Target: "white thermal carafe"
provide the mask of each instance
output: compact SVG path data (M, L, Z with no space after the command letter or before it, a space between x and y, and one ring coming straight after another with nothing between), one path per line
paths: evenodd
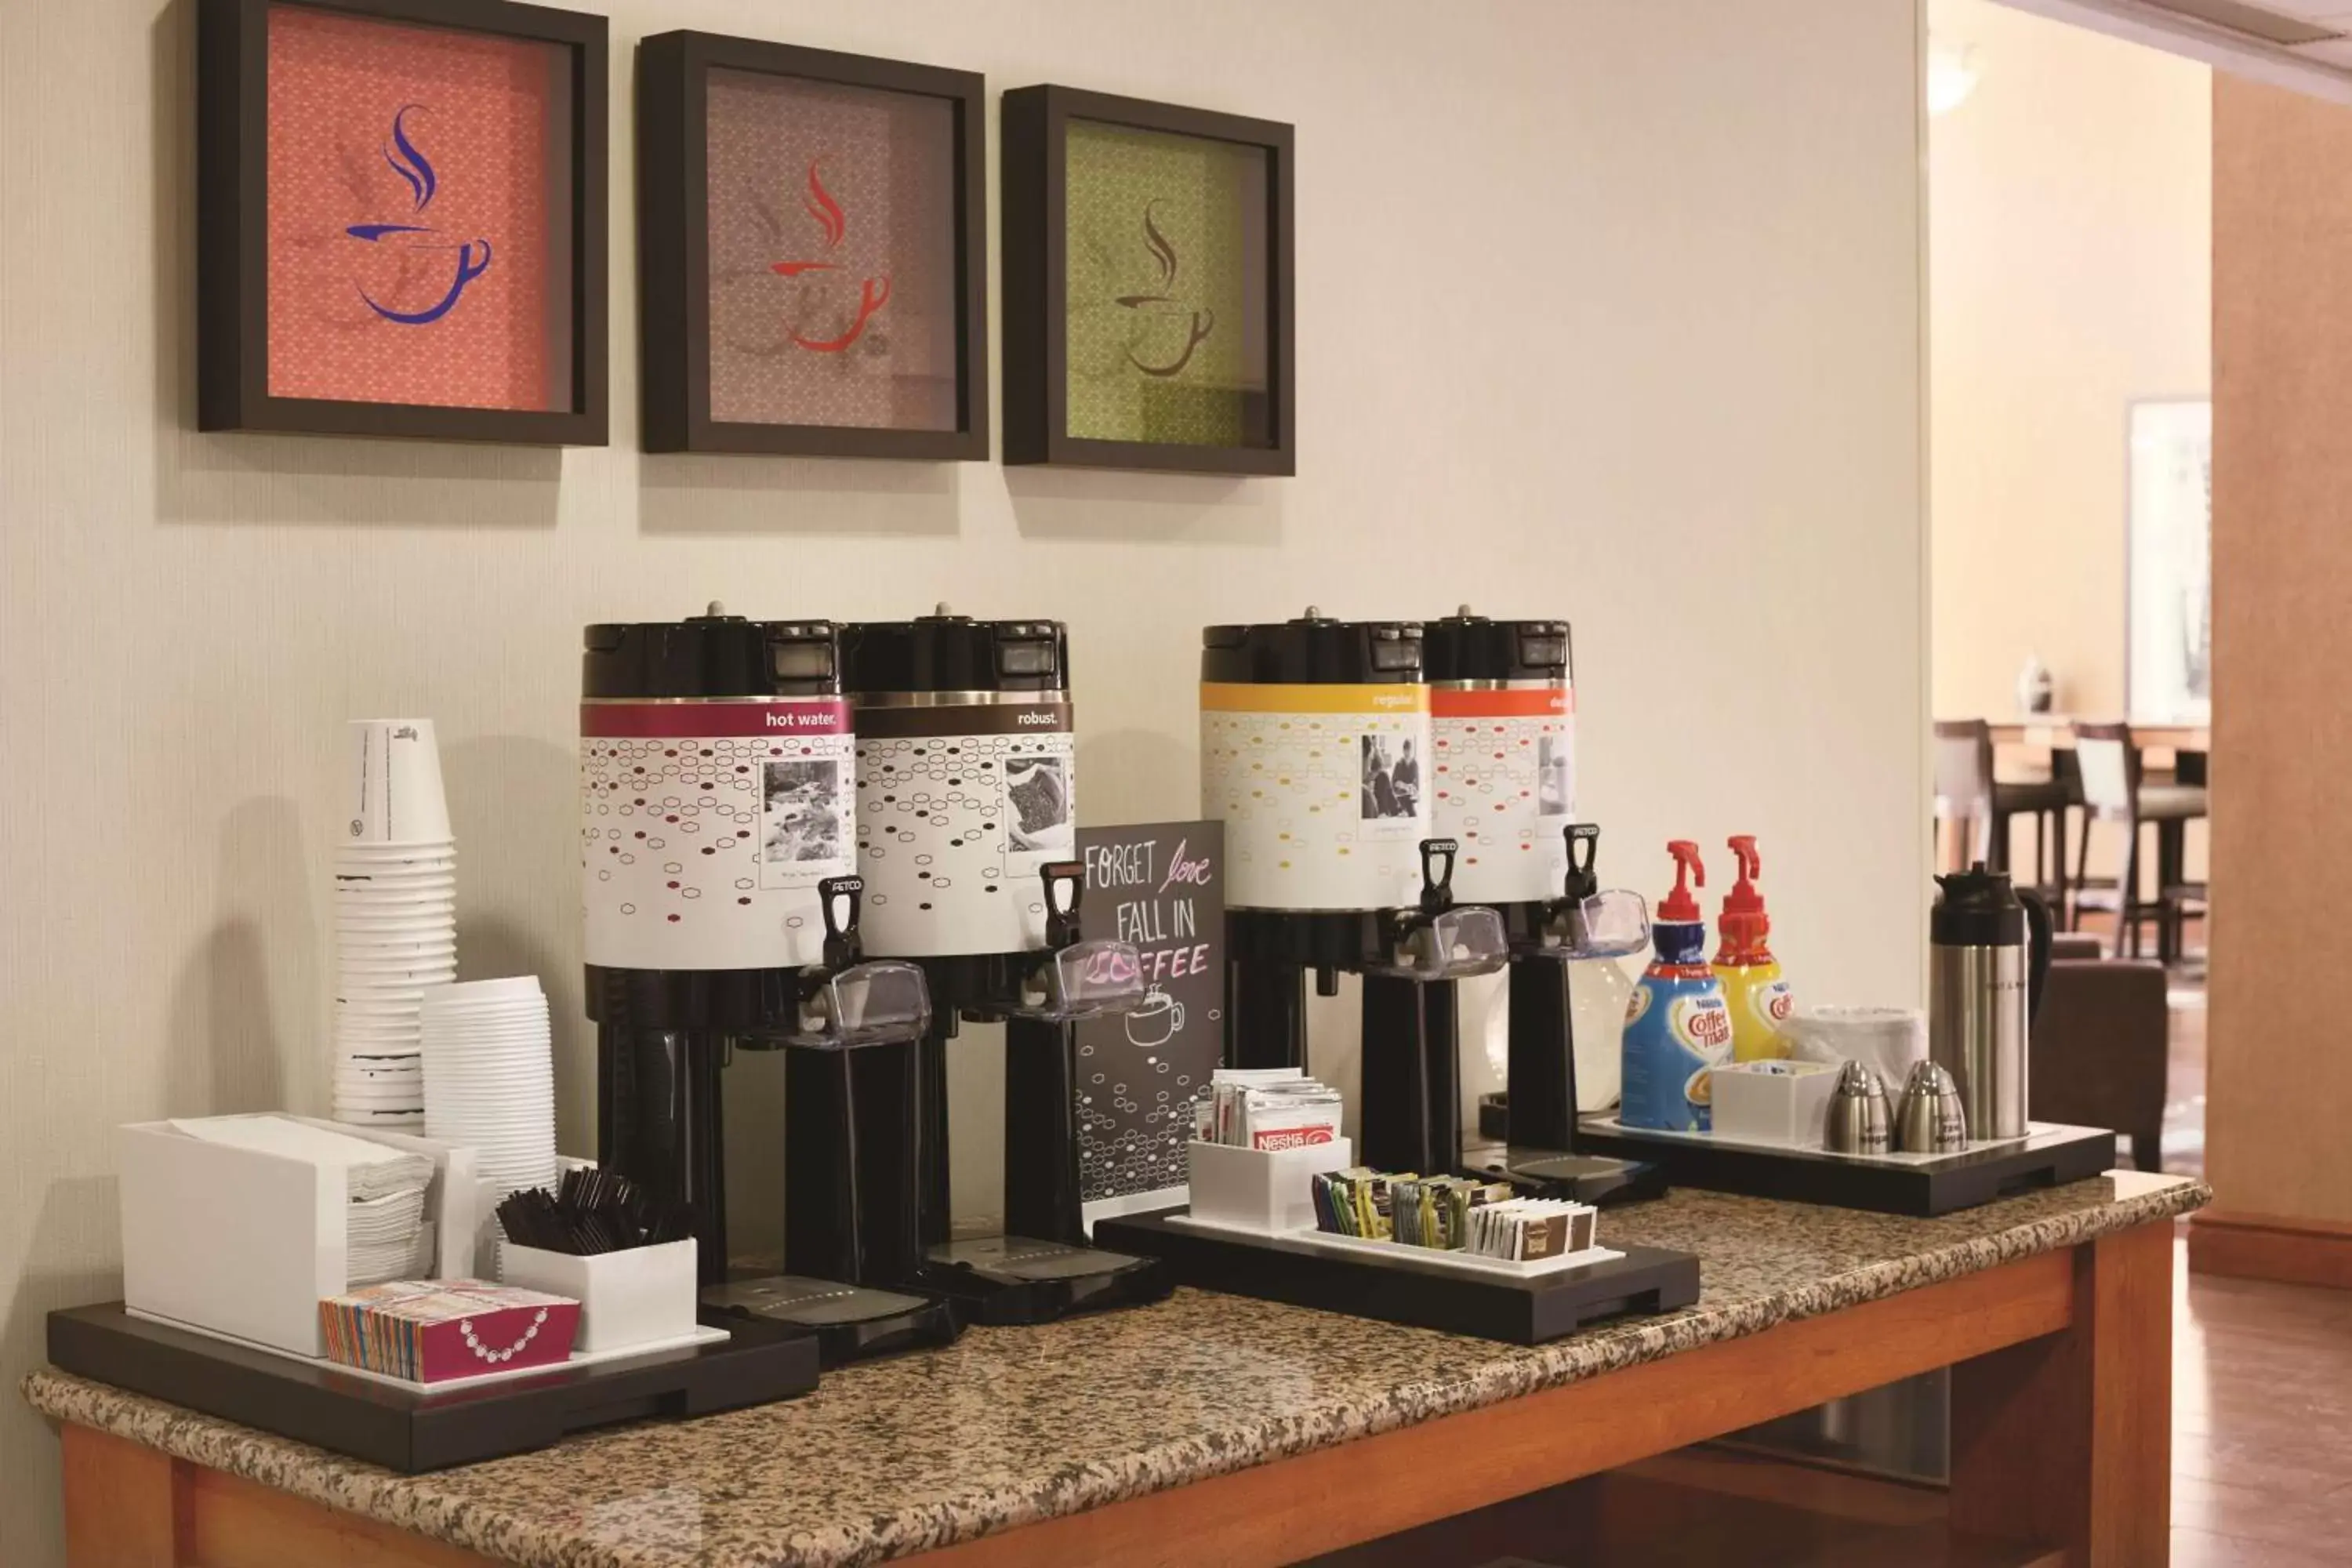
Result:
M1451 887L1462 902L1497 905L1558 900L1568 871L1567 826L1573 819L1575 722L1569 626L1564 620L1497 621L1473 615L1466 605L1454 616L1424 624L1424 671L1431 691L1433 759L1429 782L1433 833L1461 845Z
M834 626L824 622L756 623L716 613L675 623L591 626L587 630L581 723L580 798L585 960L593 967L647 971L724 971L792 968L821 962L824 935L817 883L854 871L853 738L849 706L839 695Z
M1076 769L1065 628L1053 620L978 621L945 612L907 622L858 624L844 630L845 687L856 709L857 869L865 879L864 935L867 951L881 957L924 958L1016 953L1046 946L1048 919L1041 868L1076 855Z
M1311 609L1288 624L1205 628L1201 693L1202 811L1225 824L1228 910L1307 913L1373 911L1412 906L1421 891L1421 842L1432 836L1429 801L1431 732L1428 689L1421 683L1419 626L1409 623L1342 623Z

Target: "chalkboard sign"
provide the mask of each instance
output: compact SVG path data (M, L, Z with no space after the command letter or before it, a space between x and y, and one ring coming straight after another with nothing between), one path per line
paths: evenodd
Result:
M1183 1203L1193 1100L1205 1091L1221 1056L1224 996L1223 824L1216 822L1179 822L1079 829L1076 842L1087 877L1080 911L1083 936L1129 941L1138 948L1150 994L1143 1007L1128 1014L1084 1020L1077 1028L1076 1094L1081 1194L1086 1220Z

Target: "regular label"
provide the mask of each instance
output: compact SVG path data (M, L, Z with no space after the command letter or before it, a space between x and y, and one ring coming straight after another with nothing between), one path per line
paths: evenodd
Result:
M1202 688L1202 773L1203 811L1224 822L1229 866L1228 907L1307 910L1373 910L1411 904L1420 893L1419 843L1432 836L1428 774L1431 738L1427 688L1414 685L1285 686L1204 683Z

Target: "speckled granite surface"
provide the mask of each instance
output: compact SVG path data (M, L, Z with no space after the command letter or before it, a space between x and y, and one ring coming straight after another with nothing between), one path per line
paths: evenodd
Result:
M1703 1299L1693 1310L1600 1329L1532 1350L1185 1289L1163 1304L1035 1329L973 1329L954 1348L837 1372L803 1400L686 1423L643 1425L572 1439L555 1449L430 1475L406 1478L73 1376L37 1371L24 1387L38 1410L490 1555L549 1568L774 1568L868 1563L1512 1397L1964 1274L2202 1206L2210 1190L2192 1180L2119 1173L1938 1219L1912 1219L1687 1191L1607 1215L1609 1238L1691 1249L1703 1258Z

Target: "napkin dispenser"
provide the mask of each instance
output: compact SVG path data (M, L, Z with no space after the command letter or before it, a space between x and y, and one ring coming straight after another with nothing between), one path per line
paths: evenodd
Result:
M125 1306L133 1313L307 1357L325 1356L317 1303L348 1289L348 1174L341 1169L189 1135L169 1121L124 1125L117 1131ZM471 1272L478 1197L474 1150L388 1131L359 1129L306 1117L285 1120L433 1159L436 1169L425 1194L425 1217L436 1227L435 1278L462 1277Z

